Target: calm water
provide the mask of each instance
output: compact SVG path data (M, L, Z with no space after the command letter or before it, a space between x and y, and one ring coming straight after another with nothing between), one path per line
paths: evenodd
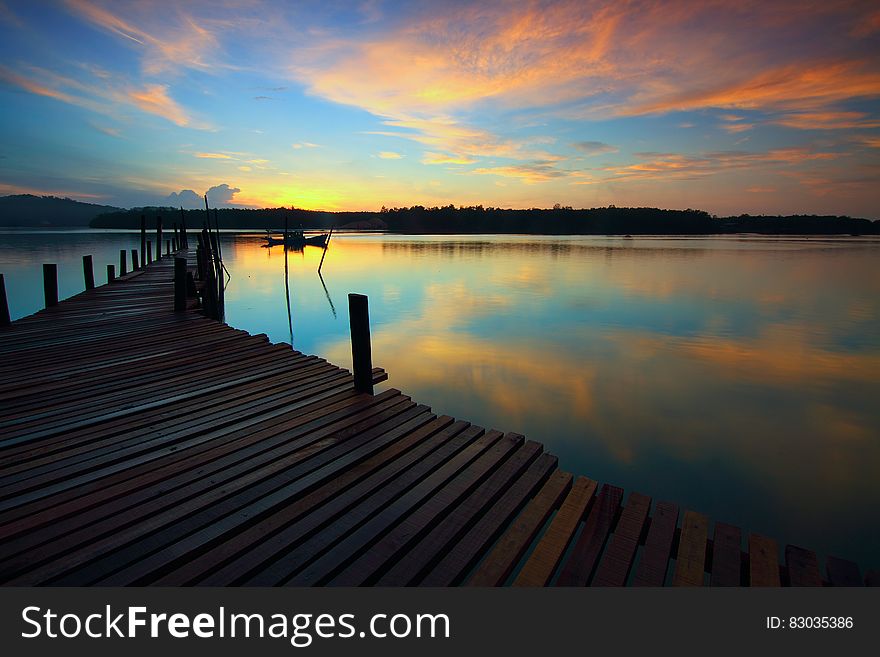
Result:
M316 273L322 250L313 248L287 256L290 320L285 289L285 256L281 248L264 249L258 235L225 235L224 256L232 276L226 299L228 323L349 367L347 292L369 294L374 363L390 372L389 384L441 412L538 440L559 457L561 468L645 493L788 542L856 560L863 566L880 567L880 481L880 277L877 273L880 242L858 239L776 238L623 238L334 236L320 279ZM137 235L114 233L16 234L0 234L0 260L14 317L40 308L40 263L58 262L63 296L82 290L81 254L93 253L100 283L107 263L118 262L118 249L136 247Z

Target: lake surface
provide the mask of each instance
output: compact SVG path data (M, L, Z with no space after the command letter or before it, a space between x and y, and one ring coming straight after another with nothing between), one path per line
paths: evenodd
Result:
M880 317L879 242L861 238L668 238L334 235L319 279L320 248L287 254L287 286L282 248L263 249L259 234L223 236L223 257L232 277L226 292L226 318L229 324L349 367L347 292L369 295L374 364L389 371L388 383L435 410L493 428L523 433L558 456L563 469L651 495L779 540L855 560L863 567L880 567ZM118 263L119 249L138 247L137 234L107 232L25 233L0 232L0 261L14 318L41 308L41 262L59 263L62 297L82 291L81 255L93 253L98 283L105 281L105 263Z

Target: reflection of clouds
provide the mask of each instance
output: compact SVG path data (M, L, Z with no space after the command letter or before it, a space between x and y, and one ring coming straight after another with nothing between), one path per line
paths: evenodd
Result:
M422 402L435 404L436 413L456 412L443 404L474 409L499 429L519 431L546 444L549 450L588 455L586 465L562 465L601 478L604 470L627 468L651 480L658 462L673 462L699 478L698 472L715 470L742 478L742 485L764 491L784 513L801 513L802 506L828 511L850 499L854 479L869 482L880 455L880 445L869 439L874 420L864 404L849 408L846 400L867 386L876 386L880 357L826 351L810 342L812 327L805 325L769 325L758 338L670 337L647 332L583 333L584 347L575 353L564 350L557 335L542 335L527 340L496 335L489 339L462 332L460 328L478 322L486 307L483 296L455 282L446 287L437 282L428 286L425 306L410 319L376 328L373 337L374 362L388 371L394 384ZM350 347L344 340L327 347L326 354L332 362L347 357ZM797 454L797 467L792 467L793 452Z

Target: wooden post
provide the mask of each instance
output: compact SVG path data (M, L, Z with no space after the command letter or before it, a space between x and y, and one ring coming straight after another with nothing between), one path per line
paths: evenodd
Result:
M107 280L108 284L113 282L115 279L115 268L113 264L107 264Z
M131 249L132 271L139 269L139 264L138 249Z
M120 256L119 275L122 276L126 274L126 250L121 248L120 252Z
M166 256L170 256L171 252L171 241L169 240L165 240L166 250Z
M354 386L356 391L373 394L371 349L368 304L368 296L351 293L348 295L349 303L350 325Z
M140 259L145 267L147 263L146 254L146 223L145 216L141 214L140 223L141 238L140 245Z
M0 326L9 326L11 322L7 298L6 294L4 278L2 273L0 273Z
M46 308L58 305L58 291L57 268L57 264L43 264L44 294Z
M157 227L156 240L157 248L156 252L157 260L161 259L162 255L162 246L163 242L162 227L162 217L157 215Z
M186 230L185 214L183 208L181 207L180 245L182 249L188 248L188 238Z
M151 241L147 241L146 262L147 266L148 265L152 263L152 243Z
M92 255L83 255L83 267L85 290L89 290L94 289L95 285L94 278Z
M187 262L185 258L179 257L175 257L174 262L174 309L176 312L185 311L186 307L187 292L186 279Z

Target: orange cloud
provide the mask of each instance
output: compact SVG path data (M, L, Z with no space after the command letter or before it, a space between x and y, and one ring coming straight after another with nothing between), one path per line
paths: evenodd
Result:
M787 113L772 121L773 123L787 127L810 130L853 129L875 128L880 127L880 120L870 119L868 114L864 112L848 111L804 111Z
M440 153L430 152L425 152L422 160L420 161L424 164L470 164L476 162L475 158L462 155L448 155Z
M213 33L176 8L173 15L179 20L165 22L150 32L145 29L113 12L87 0L66 0L68 7L83 18L137 45L144 55L143 68L148 75L156 75L171 72L182 66L203 70L210 70L216 67L232 68L217 61L214 54L219 48L219 41ZM123 5L127 13L139 13L140 22L156 21L156 8L150 5L128 4ZM168 19L169 6L161 10L162 18ZM120 5L113 5L117 12ZM162 37L154 35L161 32Z
M229 155L221 153L203 153L195 153L194 157L198 158L207 159L231 159L233 158Z
M880 73L872 69L867 61L852 61L819 64L809 67L791 65L760 72L744 80L710 84L706 88L642 93L636 94L631 105L620 112L625 115L636 115L700 109L713 107L750 109L765 108L786 108L790 109L819 108L841 101L880 95Z
M128 96L133 103L142 110L162 117L182 127L189 125L190 120L186 113L168 94L168 86L158 84L148 84L142 89L129 91Z

